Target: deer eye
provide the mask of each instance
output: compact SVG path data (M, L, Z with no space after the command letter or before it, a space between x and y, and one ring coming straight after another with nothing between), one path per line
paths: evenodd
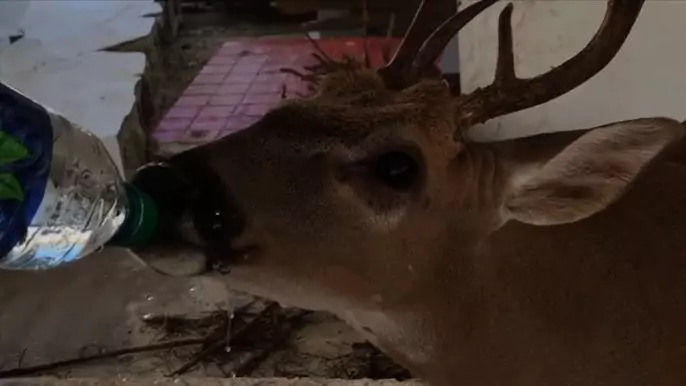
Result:
M374 169L374 175L377 180L391 188L398 190L407 190L413 187L418 179L419 173L419 166L415 158L403 152L397 151L393 151L382 154L375 160Z

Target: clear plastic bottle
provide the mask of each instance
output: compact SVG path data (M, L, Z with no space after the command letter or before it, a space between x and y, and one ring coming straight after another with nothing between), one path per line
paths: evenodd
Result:
M0 269L27 270L41 270L55 267L77 260L111 242L125 246L143 245L155 235L158 222L157 205L144 193L132 185L124 182L103 143L94 135L80 128L62 116L32 100L14 89L0 82Z

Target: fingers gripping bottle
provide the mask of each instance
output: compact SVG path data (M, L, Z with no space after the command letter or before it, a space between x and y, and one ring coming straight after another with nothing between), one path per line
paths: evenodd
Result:
M0 269L19 270L40 270L56 267L79 259L100 248L108 242L124 246L138 246L147 243L155 234L158 223L157 205L150 197L132 185L123 181L114 162L100 140L94 135L80 128L62 116L23 95L18 91L0 82Z

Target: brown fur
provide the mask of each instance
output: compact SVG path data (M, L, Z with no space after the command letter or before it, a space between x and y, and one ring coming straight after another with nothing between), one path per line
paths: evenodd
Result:
M341 317L411 371L434 385L530 385L681 386L686 384L686 245L680 241L686 230L686 165L663 159L683 137L683 125L665 118L644 118L571 133L556 133L496 143L474 143L463 137L453 96L442 81L424 80L401 90L389 90L374 70L348 69L326 75L312 98L284 102L249 129L174 157L169 163L185 171L210 170L220 179L227 201L235 202L245 215L246 227L239 235L226 234L209 245L215 255L248 248L225 280L236 288L298 307L329 311ZM398 149L419 159L421 177L410 190L399 192L379 183L366 166L382 153Z

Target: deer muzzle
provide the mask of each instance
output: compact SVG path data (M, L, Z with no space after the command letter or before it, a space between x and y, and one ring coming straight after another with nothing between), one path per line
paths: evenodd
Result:
M131 183L148 195L156 202L158 208L159 224L156 236L152 243L143 248L134 250L137 256L147 265L161 274L173 276L194 276L216 271L223 274L228 273L234 260L240 260L241 251L233 251L230 245L230 241L241 234L245 223L242 213L221 185L217 176L206 166L200 169L181 167L170 162L148 164L138 170Z

